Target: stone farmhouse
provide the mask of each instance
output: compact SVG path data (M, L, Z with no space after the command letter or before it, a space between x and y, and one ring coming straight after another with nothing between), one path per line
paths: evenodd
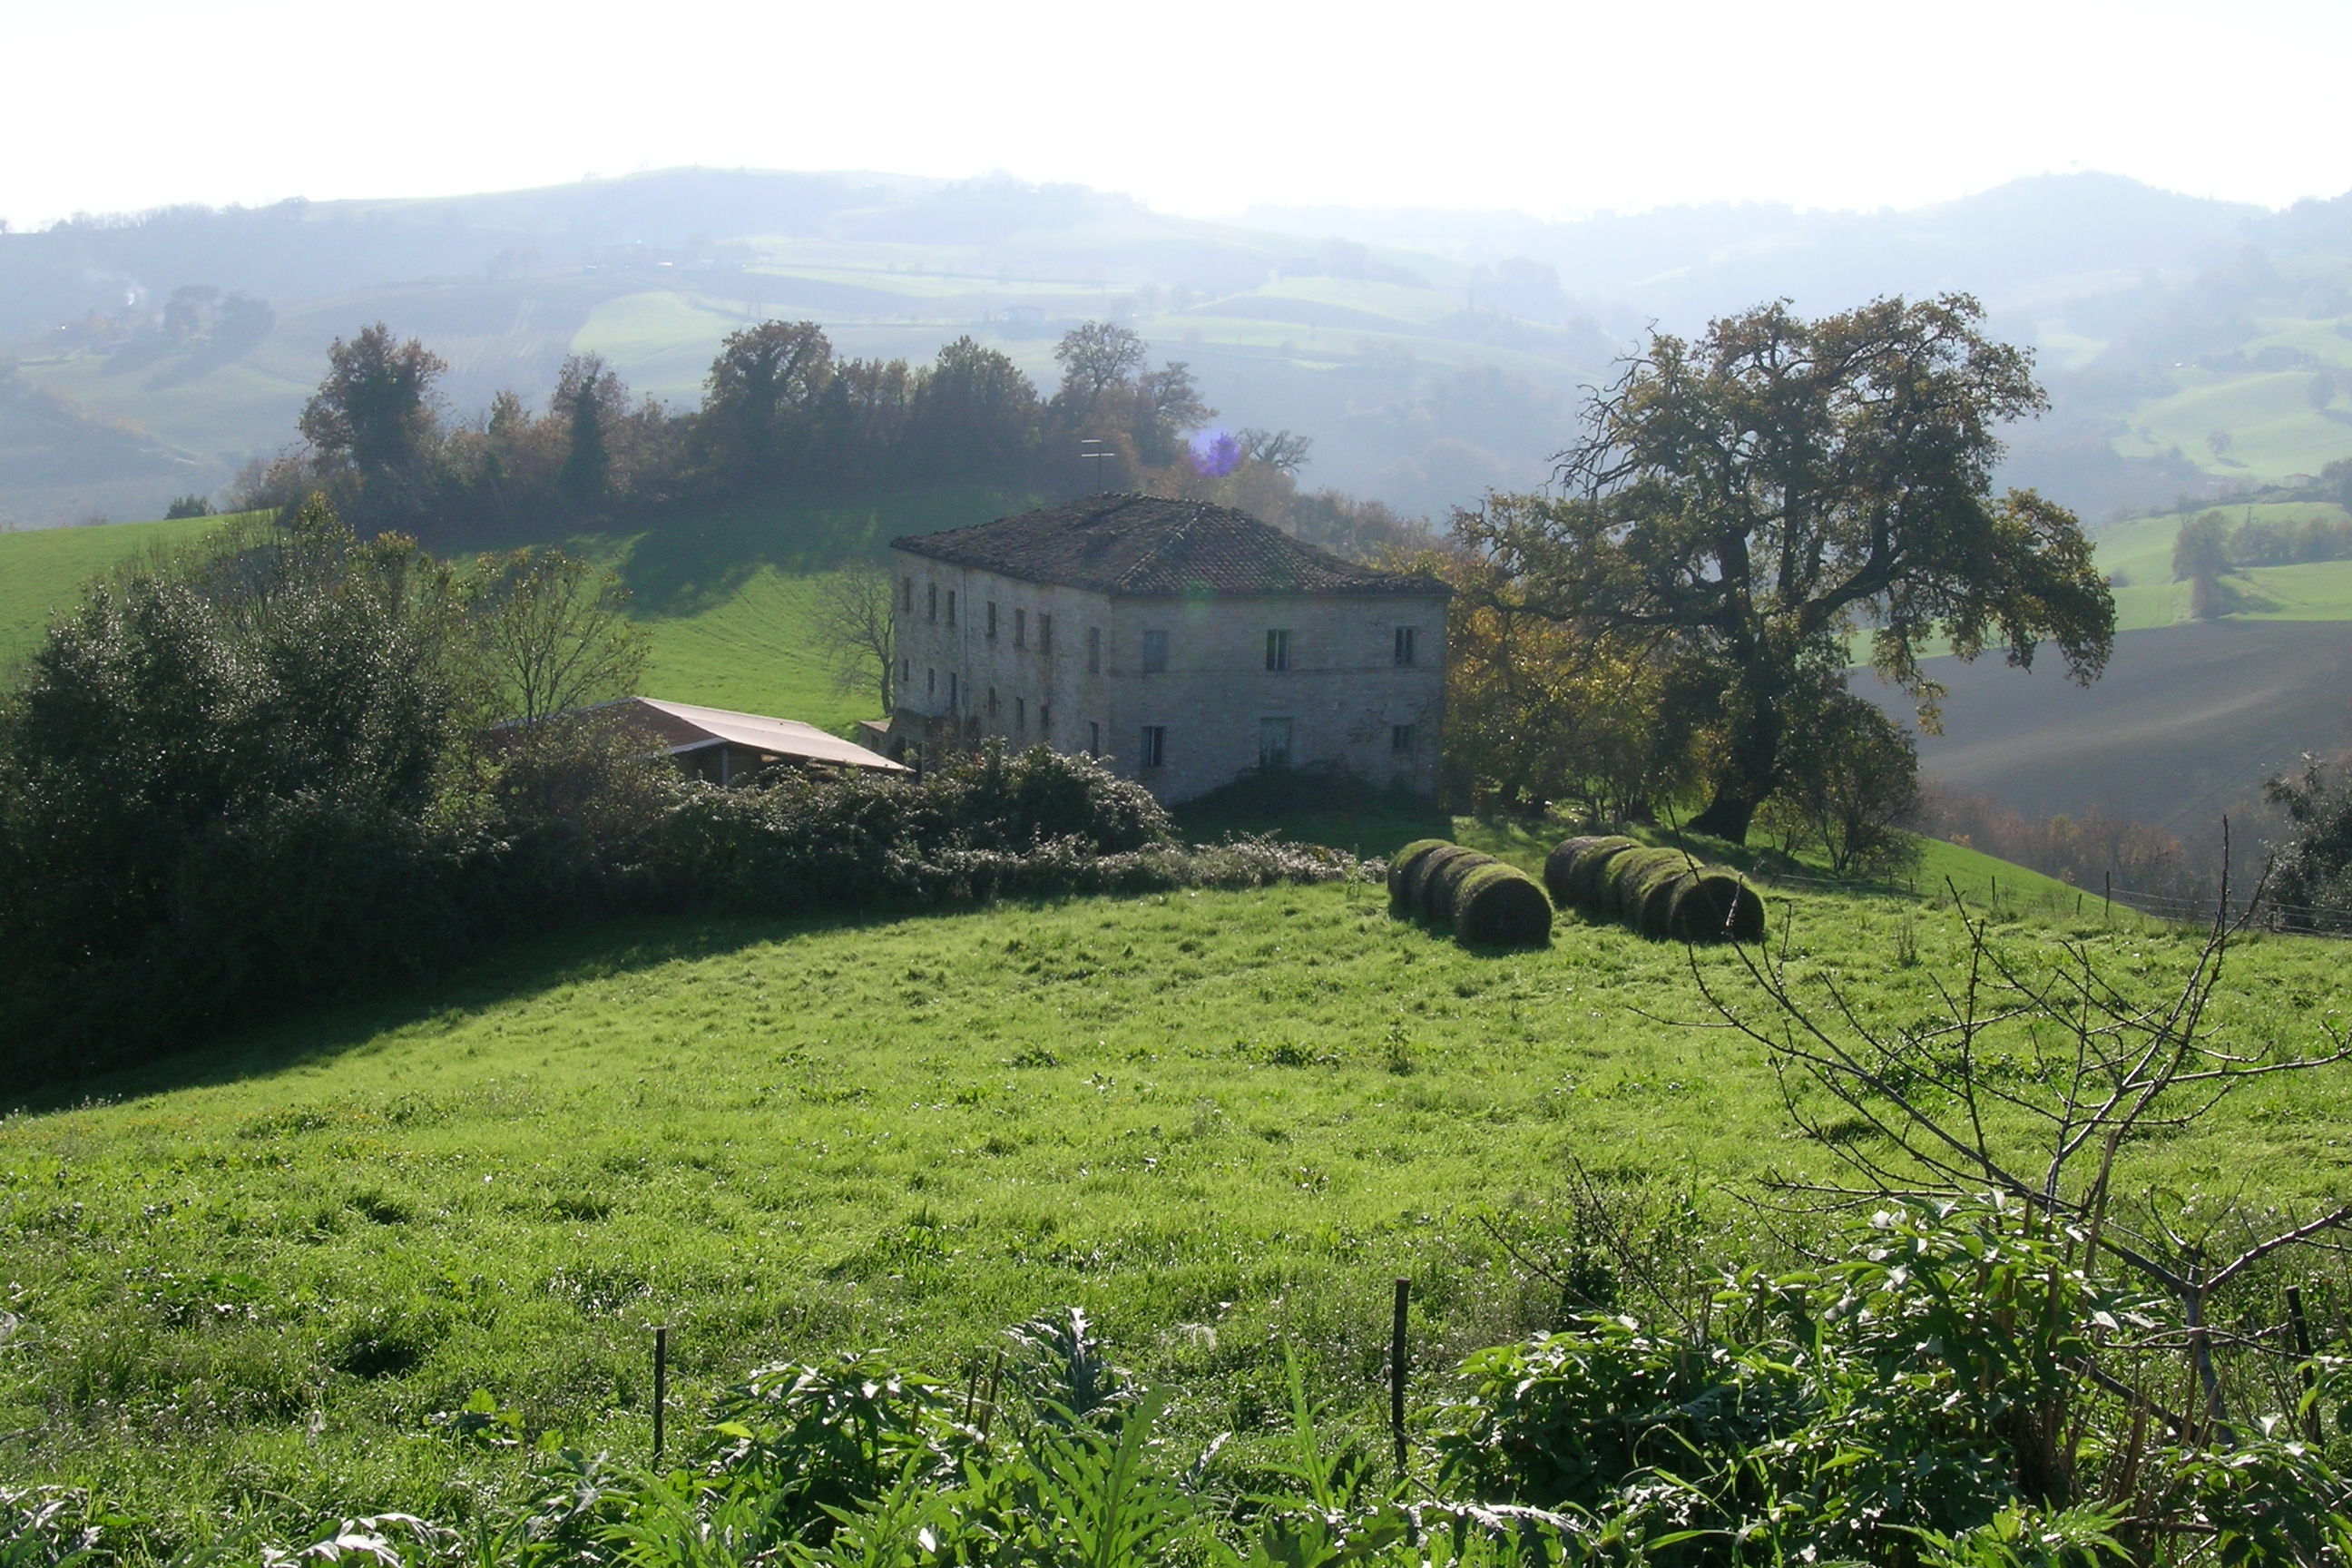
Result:
M1092 754L1170 803L1202 794L1253 770L1327 766L1426 795L1436 792L1449 588L1432 578L1372 569L1315 549L1239 510L1196 501L1108 493L974 527L894 540L896 708L880 746L909 761L990 738Z

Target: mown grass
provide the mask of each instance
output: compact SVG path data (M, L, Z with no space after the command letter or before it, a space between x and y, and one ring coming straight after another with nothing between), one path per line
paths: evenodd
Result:
M684 1408L760 1360L872 1343L950 1373L982 1353L999 1327L1057 1302L1087 1306L1130 1363L1174 1390L1183 1428L1263 1436L1282 1408L1282 1352L1295 1349L1345 1421L1374 1423L1391 1278L1412 1277L1423 1389L1460 1352L1552 1321L1558 1296L1512 1266L1480 1220L1556 1247L1571 1162L1615 1182L1690 1188L1727 1225L1740 1212L1720 1194L1770 1169L1821 1170L1827 1152L1791 1135L1759 1051L1706 1021L1693 971L1739 994L1738 956L1685 950L1563 915L1549 951L1475 952L1390 917L1380 889L1360 885L1046 903L874 921L652 921L550 937L384 1003L317 1016L0 1120L0 1228L11 1336L0 1351L0 1468L25 1478L85 1482L155 1521L159 1542L206 1534L219 1510L414 1508L453 1519L511 1479L517 1460L451 1445L431 1422L478 1389L588 1446L644 1450L648 1327L671 1324ZM1958 958L1955 917L1925 900L1775 890L1771 938L1808 987L1841 976L1881 1021L1923 1016ZM2345 1074L2255 1089L2213 1125L2168 1138L2148 1155L2170 1186L2290 1200L2352 1188L2339 1112ZM2216 1022L2243 1038L2310 1044L2352 1005L2334 946L2267 938L2240 951ZM2001 941L2037 961L2079 942L2121 982L2161 993L2188 962L2192 939L2137 921L2017 914L2005 899ZM1470 834L1522 863L1542 835Z

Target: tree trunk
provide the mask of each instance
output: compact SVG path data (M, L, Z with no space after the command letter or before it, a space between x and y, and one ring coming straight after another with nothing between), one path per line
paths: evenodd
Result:
M1689 830L1744 845L1755 814L1778 785L1783 716L1780 710L1788 682L1756 670L1731 697L1727 753L1707 806L1685 826Z
M1707 807L1684 826L1688 831L1722 838L1736 844L1744 844L1753 817L1762 802L1734 787L1727 777L1718 781Z

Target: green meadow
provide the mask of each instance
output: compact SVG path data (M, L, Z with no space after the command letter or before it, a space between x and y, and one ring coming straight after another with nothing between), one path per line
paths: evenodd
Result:
M0 668L30 651L56 615L73 602L83 585L145 551L170 548L195 540L225 520L209 518L0 533Z
M2115 584L2118 630L2141 630L2171 626L2189 619L2189 586L2171 580L2173 541L2186 514L2167 514L2124 521L2095 531L2098 563ZM2323 562L2254 569L2232 574L2229 582L2237 592L2235 616L2260 619L2324 621L2352 619L2352 563ZM2333 502L2269 502L2216 507L2231 527L2249 520L2283 523L2345 521L2346 510Z
M1566 915L1543 952L1475 952L1391 915L1379 886L1051 901L872 921L661 920L557 931L383 1001L320 1013L0 1118L0 1216L10 1338L0 1358L0 1468L23 1479L84 1483L146 1521L159 1555L210 1532L223 1506L258 1520L404 1507L460 1520L515 1481L520 1458L452 1442L436 1418L483 1390L540 1434L639 1457L647 1444L648 1331L670 1326L681 1413L761 1362L873 1344L954 1378L972 1371L1004 1325L1056 1304L1084 1305L1130 1365L1173 1393L1181 1429L1265 1442L1281 1419L1284 1353L1296 1352L1340 1426L1376 1426L1391 1279L1413 1280L1416 1399L1437 1395L1462 1353L1551 1323L1562 1303L1496 1240L1539 1258L1568 1244L1570 1174L1694 1203L1714 1234L1743 1233L1757 1177L1827 1171L1830 1152L1791 1131L1761 1048L1715 1024L1700 982L1748 1012L1758 1001L1737 953L1688 951ZM1841 983L1877 1026L1927 1016L1961 959L1958 920L1944 896L1782 887L1770 892L1771 945L1810 997ZM2303 1203L2352 1190L2340 1106L2350 1078L2257 1085L2210 1123L2165 1137L2144 1166L2171 1189ZM2197 942L1948 847L1922 869L1923 887L1953 874L2020 963L2091 963L2153 1001L2175 985ZM2267 937L2239 949L2212 1021L2240 1043L2315 1047L2352 1009L2336 947ZM1525 863L1549 835L1456 827Z

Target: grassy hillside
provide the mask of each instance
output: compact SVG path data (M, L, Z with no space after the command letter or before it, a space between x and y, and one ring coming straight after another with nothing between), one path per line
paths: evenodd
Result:
M866 689L837 689L826 651L813 640L810 626L818 577L845 560L878 552L893 537L982 522L1029 505L1025 498L968 488L938 490L862 506L745 508L621 538L593 536L572 541L569 547L611 563L633 591L633 612L651 635L651 658L645 683L648 695L800 719L838 733L877 712ZM89 581L146 549L197 538L218 519L0 534L0 667L31 650L55 613L70 604Z
M72 603L85 584L146 550L179 544L197 538L225 519L204 518L0 534L0 668L30 651L56 614Z
M985 1352L997 1327L1055 1303L1084 1303L1131 1363L1178 1388L1177 1422L1255 1442L1279 1405L1283 1351L1297 1351L1346 1426L1374 1423L1390 1278L1412 1277L1423 1385L1460 1352L1549 1321L1554 1295L1512 1268L1479 1224L1488 1215L1543 1249L1560 1245L1572 1162L1612 1184L1692 1194L1710 1226L1740 1223L1717 1190L1765 1172L1821 1169L1824 1152L1789 1135L1765 1062L1733 1035L1677 1026L1706 1016L1683 950L1567 918L1549 952L1480 955L1390 918L1376 887L1075 901L870 922L655 921L542 941L383 1005L322 1015L0 1119L0 1233L8 1237L12 1354L0 1359L0 1432L16 1476L88 1482L154 1521L158 1541L205 1531L203 1507L429 1508L449 1518L514 1475L513 1456L455 1446L432 1420L477 1390L587 1447L644 1451L647 1328L671 1324L683 1408L756 1361L876 1343L948 1368ZM2169 1139L2153 1157L2180 1192L2241 1186L2280 1200L2343 1193L2352 1174L2332 1106L2352 1077L2252 1090L2219 1124ZM1774 931L1803 976L1868 976L1862 1005L1880 1021L1916 1016L1956 959L1953 916L1920 900L1773 895ZM2216 1021L2242 1037L2306 1042L2324 1012L2347 1003L2337 949L2266 939L2242 952ZM2181 937L2095 917L2006 921L2002 941L2022 961L2052 963L2074 941L2126 984L2158 994L2189 957ZM1711 983L1745 994L1735 956L1699 956Z

